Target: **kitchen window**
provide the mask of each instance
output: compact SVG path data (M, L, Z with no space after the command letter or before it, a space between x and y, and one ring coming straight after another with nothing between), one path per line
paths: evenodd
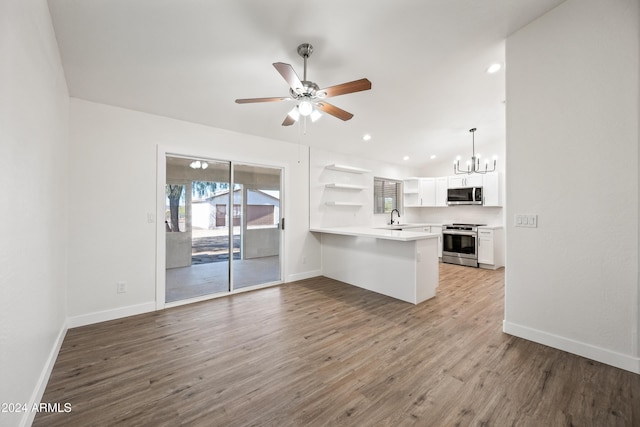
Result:
M374 214L384 214L389 213L394 209L398 209L401 205L402 181L378 177L374 177Z

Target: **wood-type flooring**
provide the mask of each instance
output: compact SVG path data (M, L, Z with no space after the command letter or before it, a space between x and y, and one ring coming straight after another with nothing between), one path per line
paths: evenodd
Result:
M322 277L69 330L41 402L71 404L71 412L38 413L33 426L498 426L640 426L640 376L502 333L504 286L504 270L492 271L440 264L440 285L435 298L416 306Z

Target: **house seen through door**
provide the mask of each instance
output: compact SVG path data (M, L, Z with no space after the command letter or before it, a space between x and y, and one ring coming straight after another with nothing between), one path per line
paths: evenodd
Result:
M166 156L165 219L166 255L166 277L165 299L168 303L223 293L229 293L251 287L281 282L281 177L281 169L225 161Z

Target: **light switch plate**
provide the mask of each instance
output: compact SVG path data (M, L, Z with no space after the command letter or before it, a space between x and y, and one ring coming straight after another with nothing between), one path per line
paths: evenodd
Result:
M518 227L537 228L537 214L515 214L515 226Z

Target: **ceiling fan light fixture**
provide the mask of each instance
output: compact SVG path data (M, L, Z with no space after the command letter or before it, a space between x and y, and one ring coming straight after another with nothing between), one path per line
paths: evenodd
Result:
M313 110L310 114L311 121L314 122L315 122L322 117L322 114L317 109L313 109Z
M313 109L313 105L308 99L304 99L298 104L298 108L300 115L304 116L308 116L312 113Z
M300 118L300 111L299 113L298 108L297 106L291 110L288 114L288 116L292 118L295 122L296 121Z
M354 115L331 104L324 102L324 98L328 98L351 93L370 90L372 86L371 82L365 78L332 86L322 89L315 83L307 79L307 61L313 50L312 46L308 43L304 43L298 46L298 54L304 59L304 73L301 80L291 65L281 62L276 62L272 64L289 86L289 97L272 97L235 99L237 104L293 101L297 103L293 111L289 112L281 126L290 126L298 120L300 116L311 116L312 123L317 120L325 113L344 121L350 120Z

